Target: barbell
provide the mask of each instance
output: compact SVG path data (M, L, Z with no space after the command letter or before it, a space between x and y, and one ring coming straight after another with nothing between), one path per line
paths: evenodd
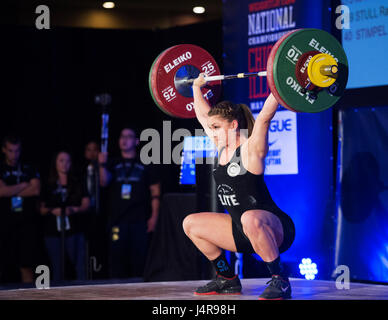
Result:
M267 61L267 69L262 71L229 75L222 75L214 58L205 50L198 46L190 44L176 45L165 50L157 56L152 65L149 74L149 87L151 95L155 103L162 111L171 116L183 118L191 118L195 117L192 88L193 81L201 73L205 73L205 79L207 83L201 90L206 100L212 105L217 103L221 93L221 81L225 80L252 77L266 77L269 88L279 103L287 109L297 112L306 112L313 113L325 110L333 106L344 93L348 77L348 61L345 53L341 45L331 34L319 29L298 29L290 32L281 37L272 48Z

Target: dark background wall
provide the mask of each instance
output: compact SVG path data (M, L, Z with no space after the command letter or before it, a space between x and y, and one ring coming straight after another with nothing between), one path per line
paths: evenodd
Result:
M100 137L101 108L94 103L94 95L106 92L112 95L110 122L109 152L114 155L117 151L117 142L120 129L124 124L135 124L139 129L154 128L162 133L163 121L171 121L172 131L178 128L188 128L194 135L194 128L200 128L194 119L174 119L166 115L155 106L150 94L148 84L148 76L151 65L160 52L176 44L189 43L198 45L206 49L222 67L222 27L220 20L161 30L124 30L90 29L55 27L49 30L38 30L33 27L2 27L4 52L2 76L5 81L2 92L0 118L0 138L10 132L15 132L22 137L24 144L24 158L36 165L44 176L51 156L59 148L69 148L74 154L76 163L81 161L84 146L88 139ZM162 170L164 191L178 191L179 165L165 165Z

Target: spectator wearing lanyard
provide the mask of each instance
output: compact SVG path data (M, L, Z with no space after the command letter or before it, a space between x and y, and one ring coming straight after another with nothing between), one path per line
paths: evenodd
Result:
M158 215L159 208L160 186L158 179L149 166L143 165L137 156L136 148L139 143L135 130L130 127L126 127L121 130L119 145L121 157L109 159L107 153L99 153L100 175L101 186L109 186L109 216L110 240L110 275L114 278L143 277L144 267L147 252L150 233L154 231Z
M35 261L38 254L37 239L37 217L36 202L40 192L40 178L38 172L31 166L25 163L20 160L22 144L20 138L13 136L8 136L3 139L2 147L2 151L5 157L3 162L0 165L0 272L0 282L8 282L13 281L13 271L19 269L20 278L23 283L32 283L34 278L34 268L37 261Z
M77 280L84 280L86 275L85 236L84 232L85 226L83 222L83 214L89 209L90 201L87 195L82 179L78 179L73 172L71 155L66 151L59 151L53 158L47 183L42 186L42 191L40 208L40 212L43 216L44 224L44 233L46 249L50 259L52 271L53 279L55 281L61 280L61 227L60 218L62 208L65 208L65 250L68 257L76 272Z

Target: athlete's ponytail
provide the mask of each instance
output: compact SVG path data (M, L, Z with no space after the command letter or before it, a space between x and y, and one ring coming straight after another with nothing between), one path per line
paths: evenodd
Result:
M241 108L243 116L245 119L245 128L243 128L248 130L248 137L250 137L252 133L255 121L255 120L251 111L249 107L245 104L239 104L237 105Z

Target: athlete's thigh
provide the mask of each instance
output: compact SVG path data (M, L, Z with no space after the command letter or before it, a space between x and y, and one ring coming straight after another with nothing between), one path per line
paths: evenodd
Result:
M229 214L209 212L203 212L197 213L191 215L194 221L196 236L202 239L206 240L219 247L229 251L235 252L237 251L233 235L232 226L232 220Z
M261 222L270 227L271 230L275 238L278 245L279 247L283 241L284 234L283 233L283 227L281 222L279 218L274 214L268 211L264 210L257 209L255 210L249 210L245 212L244 213L242 217L245 215L253 216L260 220Z

